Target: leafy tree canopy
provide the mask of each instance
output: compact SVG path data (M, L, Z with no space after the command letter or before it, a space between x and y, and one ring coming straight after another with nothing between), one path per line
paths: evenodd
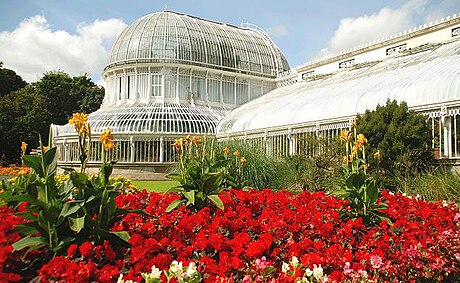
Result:
M95 84L86 74L81 76L73 77L66 73L62 72L47 72L40 80L17 91L0 97L0 132L4 135L0 139L0 157L5 154L7 162L15 162L19 160L19 146L22 140L29 144L29 148L36 146L38 141L38 133L40 133L44 142L48 141L49 127L52 124L66 124L74 112L82 112L89 113L93 112L99 108L104 96L104 88Z
M10 69L4 68L2 68L3 64L4 63L0 62L0 97L22 88L26 86L27 84L20 76L16 74L16 72Z

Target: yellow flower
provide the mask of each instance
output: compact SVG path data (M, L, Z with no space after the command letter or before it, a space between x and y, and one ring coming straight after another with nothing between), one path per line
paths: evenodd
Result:
M228 147L225 147L223 150L224 154L227 155L231 152L230 151Z
M190 135L188 135L186 136L184 142L185 140L185 146L187 147L192 141L192 139Z
M367 143L367 138L364 138L366 137L362 134L359 134L357 137L357 142L359 146L360 147L365 146Z
M104 148L106 151L111 150L115 148L115 143L114 145L113 141L109 141L103 144L104 146Z
M105 150L107 151L115 148L115 145L113 141L113 135L110 128L108 128L102 132L100 136L99 140L103 145Z
M181 138L177 139L176 139L174 143L172 145L175 147L177 151L181 151L183 143L183 139Z
M242 156L240 160L241 164L245 164L247 161L247 160L243 155L243 158Z
M369 164L364 164L363 167L365 171L367 171L369 167Z
M21 145L21 150L23 154L25 154L27 147L28 144L24 142L22 142Z
M198 136L194 135L192 140L195 145L197 145L201 144L201 140Z
M380 153L378 149L373 155L373 156L375 160L379 160L380 158Z
M111 134L111 130L112 129L108 128L102 132L100 136L99 141L104 144L108 142L109 141L113 141L113 134Z
M71 119L69 119L69 124L74 125L77 132L82 133L80 132L84 131L84 127L87 122L88 114L80 113L73 113L73 115Z
M343 164L348 164L349 162L349 158L348 157L350 156L346 155L344 156L343 157Z
M343 129L340 134L340 140L345 142L349 140L350 136L350 131L347 129Z
M236 151L232 154L237 157L240 156L240 152L238 151Z

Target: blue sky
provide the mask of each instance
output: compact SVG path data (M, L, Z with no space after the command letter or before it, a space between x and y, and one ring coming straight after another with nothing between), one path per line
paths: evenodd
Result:
M282 1L244 0L223 1L213 0L148 0L85 0L0 0L0 61L4 61L4 67L13 69L27 81L35 81L46 71L61 70L74 75L89 73L95 81L101 83L100 75L105 64L110 47L118 34L128 25L138 18L147 14L163 10L166 5L170 10L239 26L242 21L257 25L267 31L286 56L292 68L330 53L337 52L434 20L460 12L460 0L390 0L386 1L380 0L288 0Z

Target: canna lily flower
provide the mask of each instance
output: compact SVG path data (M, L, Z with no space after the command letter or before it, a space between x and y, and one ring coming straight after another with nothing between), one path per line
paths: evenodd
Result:
M27 150L27 146L28 144L24 142L22 142L21 145L21 150L24 155L26 151Z
M113 135L110 128L107 128L106 130L101 133L99 140L103 145L105 150L110 150L115 148L115 145L113 141Z
M243 155L243 158L242 156L240 160L241 164L245 164L247 161L247 160Z
M198 136L194 135L192 139L192 142L196 145L197 145L201 144L202 141L201 140Z
M379 160L380 158L380 152L378 149L373 155L373 156L375 160Z
M237 157L240 156L240 152L238 151L236 151L232 154Z
M68 120L69 124L74 125L77 132L80 133L84 132L85 130L85 124L87 124L87 122L88 114L80 113L73 113L73 115L71 119Z
M181 151L181 149L183 145L183 138L178 138L180 139L176 139L174 143L172 144L176 149L177 151Z
M192 141L192 139L190 135L188 135L186 136L184 142L185 140L185 146L188 147L188 146Z
M365 146L367 143L367 138L364 138L366 137L362 134L360 134L357 136L357 140L356 142L358 143L359 147Z
M223 150L224 154L227 156L230 152L229 148L227 147L226 146Z
M340 134L340 140L345 142L349 140L350 136L350 131L347 129L343 129Z

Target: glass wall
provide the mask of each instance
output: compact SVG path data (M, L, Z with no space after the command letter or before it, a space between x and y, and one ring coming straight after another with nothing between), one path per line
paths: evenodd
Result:
M108 98L105 103L110 105L123 103L127 100L132 101L140 100L142 102L147 102L158 99L163 100L183 100L188 103L192 102L200 104L209 104L214 107L229 109L239 106L268 92L274 89L276 85L273 80L269 80L222 75L218 73L200 71L192 69L167 67L159 68L155 67L147 68L144 67L139 69L135 68L135 73L125 73L121 72L105 74L107 83L106 94Z

